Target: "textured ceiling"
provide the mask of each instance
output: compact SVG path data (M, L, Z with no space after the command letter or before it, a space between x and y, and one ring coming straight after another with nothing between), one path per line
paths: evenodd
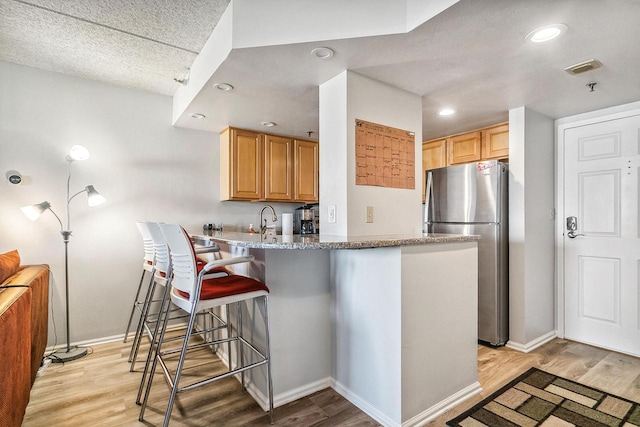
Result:
M553 118L557 118L640 100L640 24L640 0L462 0L409 33L374 37L329 40L232 50L219 67L210 71L211 81L226 81L236 86L232 92L222 93L206 84L175 125L218 132L227 125L259 130L261 120L279 123L273 132L304 137L308 130L318 131L318 85L347 69L421 95L423 103L423 140L471 130L508 119L509 109L525 106ZM227 6L230 0L100 0L0 0L0 60L173 96L179 85L172 80L185 75ZM551 23L566 23L567 33L551 43L535 45L523 41L529 30ZM594 58L603 62L603 68L572 77L563 70L566 66ZM315 61L308 52L323 44L337 51L331 61ZM282 9L288 19L305 18L302 7ZM457 110L456 116L438 117L435 111L449 105ZM189 113L205 113L206 120L193 120ZM593 93L585 86L590 80L599 82Z
M172 79L183 78L229 3L229 0L200 1L196 0L82 0L67 1L60 0L0 0L0 60L81 77L173 96L178 84Z

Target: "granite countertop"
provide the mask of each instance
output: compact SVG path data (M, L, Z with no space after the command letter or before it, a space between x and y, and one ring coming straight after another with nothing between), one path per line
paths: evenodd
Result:
M219 243L257 249L356 249L428 244L477 241L480 237L476 235L432 234L400 235L394 235L350 237L325 235L295 235L291 236L271 235L261 238L261 234L255 234L236 232L219 232L215 231L205 235L200 231L190 235L196 239L196 244L200 240L205 241L209 240Z

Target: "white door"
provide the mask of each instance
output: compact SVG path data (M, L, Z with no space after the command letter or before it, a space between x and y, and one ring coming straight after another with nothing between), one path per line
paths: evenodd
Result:
M639 208L639 155L640 115L564 129L564 271L565 337L571 339L640 356L640 310L639 273L640 269ZM574 217L577 228L574 233L569 233L568 217Z

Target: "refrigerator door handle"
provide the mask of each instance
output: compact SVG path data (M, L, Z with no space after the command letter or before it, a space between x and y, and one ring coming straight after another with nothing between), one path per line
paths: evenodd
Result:
M430 207L433 202L432 198L433 188L433 175L431 171L428 171L427 174L426 183L425 204L425 208L424 221L427 226L426 230L428 233L428 226L430 222L430 216L429 218L430 211Z

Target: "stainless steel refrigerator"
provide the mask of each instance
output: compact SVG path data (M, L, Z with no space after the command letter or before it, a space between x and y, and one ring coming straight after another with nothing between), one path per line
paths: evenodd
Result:
M496 346L504 345L508 339L508 170L507 164L494 160L477 163L446 167L427 171L426 193L424 215L426 230L430 233L451 233L456 234L481 235L478 245L478 340Z

